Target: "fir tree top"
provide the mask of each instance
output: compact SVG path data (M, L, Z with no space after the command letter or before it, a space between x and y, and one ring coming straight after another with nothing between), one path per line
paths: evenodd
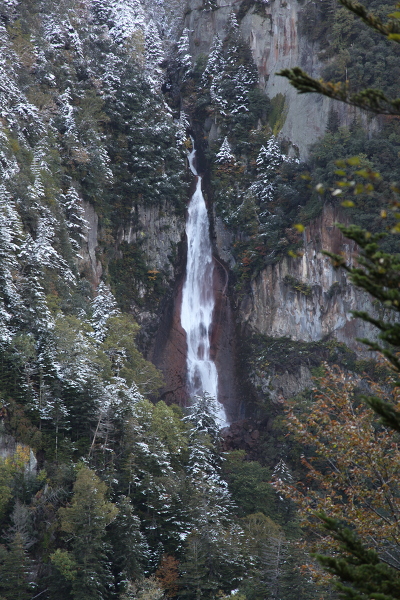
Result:
M279 166L284 160L278 142L273 134L268 141L266 146L261 146L258 156L256 160L257 167L259 171L272 170Z
M233 154L229 143L227 137L225 137L220 149L216 156L216 163L223 164L232 164L236 163L234 154Z
M119 314L119 310L115 299L111 291L104 282L100 282L96 296L92 302L92 308L93 310L91 323L94 330L96 339L103 342L106 332L106 325L109 318Z

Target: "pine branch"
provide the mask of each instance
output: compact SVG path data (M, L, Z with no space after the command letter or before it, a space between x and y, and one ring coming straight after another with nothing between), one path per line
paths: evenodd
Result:
M366 7L362 4L353 0L339 0L342 5L361 19L367 25L383 35L396 42L400 42L400 38L395 35L400 33L400 21L396 18L388 20L386 23L382 23L381 19L374 14L367 11Z
M276 74L286 77L299 93L317 93L345 103L377 114L394 115L400 115L400 98L388 99L381 90L365 89L355 93L350 93L348 82L342 83L327 82L322 79L314 79L298 67L290 69L285 69ZM379 17L372 13L368 12L364 5L354 0L339 0L343 6L357 16L367 25L392 41L400 44L400 12L392 13L392 18L383 23Z
M393 406L378 397L373 396L371 397L363 397L367 404L381 417L381 421L385 426L390 427L399 432L400 432L400 413L395 410Z
M378 554L374 551L366 548L354 532L335 520L322 513L317 515L323 522L325 527L332 537L338 541L340 545L341 554L335 557L316 554L315 557L326 570L341 580L336 582L336 586L340 593L341 597L347 600L393 600L400 597L400 573L380 560Z
M276 74L287 78L293 87L297 89L299 93L317 93L353 106L364 109L377 114L394 115L400 116L400 98L392 99L387 98L381 90L365 89L353 94L349 92L348 82L342 83L327 82L322 79L317 80L311 77L299 67L295 67L291 69L284 69Z

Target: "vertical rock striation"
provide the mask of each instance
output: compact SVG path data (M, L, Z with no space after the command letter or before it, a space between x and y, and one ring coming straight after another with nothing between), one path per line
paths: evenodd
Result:
M373 337L374 333L373 327L353 317L350 311L357 310L365 310L376 316L376 311L369 296L349 283L347 275L343 270L335 271L330 260L321 250L342 254L350 261L354 261L356 256L356 248L354 243L345 239L341 233L335 226L336 222L342 220L336 209L327 204L321 216L313 221L304 231L304 253L301 259L286 258L277 264L269 266L260 273L251 283L251 292L242 302L240 308L241 321L251 330L273 337L289 337L295 340L314 341L333 335L360 355L368 356L363 345L356 341L355 337Z

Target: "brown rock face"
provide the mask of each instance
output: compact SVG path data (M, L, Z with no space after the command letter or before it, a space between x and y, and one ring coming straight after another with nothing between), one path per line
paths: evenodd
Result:
M162 399L168 403L176 403L182 406L188 405L189 397L187 389L186 346L186 335L182 328L180 319L182 295L182 289L185 275L183 273L176 285L175 292L164 312L160 327L156 336L150 359L164 373L165 385L162 391ZM227 295L228 283L228 271L216 257L214 263L214 290L216 301L211 339L211 357L216 363L219 379L219 401L224 405L229 421L237 420L239 411L237 387L235 376L235 340L234 321L232 317L230 302Z
M227 294L228 290L228 272L225 266L216 258L214 258L214 290L216 302L214 311L213 328L211 342L212 357L216 364L218 373L219 392L219 401L224 405L227 416L230 422L237 420L240 412L238 393L238 387L236 377L236 359L235 326L231 307L230 300Z
M159 329L156 336L151 354L149 358L164 375L165 384L161 394L162 399L168 404L175 403L183 406L187 405L188 397L186 386L186 336L181 324L180 317L184 276L181 276L176 285L173 297L168 304L164 312Z
M241 450L245 450L247 459L254 460L259 460L260 458L258 442L260 437L260 429L265 429L269 423L265 422L255 422L249 419L242 419L234 423L228 428L222 430L222 447L223 451Z

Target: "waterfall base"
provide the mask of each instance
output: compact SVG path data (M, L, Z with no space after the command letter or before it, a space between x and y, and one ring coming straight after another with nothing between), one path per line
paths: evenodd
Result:
M217 366L219 375L218 390L219 400L224 406L229 422L234 422L243 417L243 408L240 401L239 383L236 378L236 342L235 321L227 294L226 277L226 272L219 262L215 261L213 280L215 299L215 304L210 353ZM161 397L168 404L176 403L181 406L187 406L189 402L189 396L186 384L186 337L181 325L180 319L182 290L184 274L180 273L177 278L175 290L165 307L149 358L163 373L165 384L161 391Z

